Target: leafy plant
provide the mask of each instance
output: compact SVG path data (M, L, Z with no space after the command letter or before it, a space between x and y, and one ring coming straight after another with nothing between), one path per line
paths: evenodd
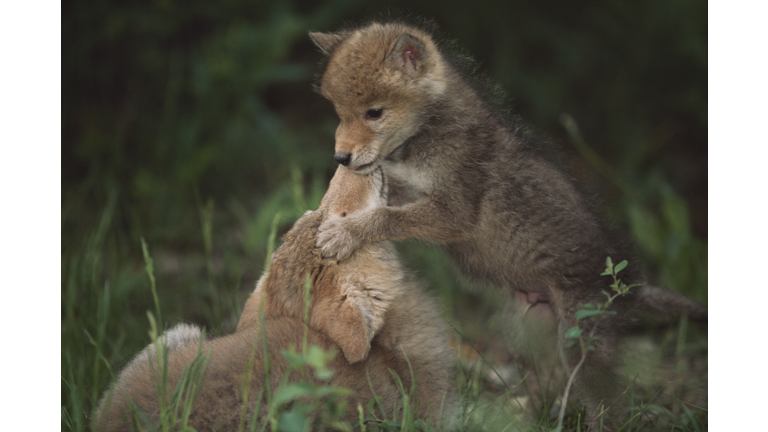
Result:
M594 349L594 343L600 338L595 333L599 321L607 316L616 315L615 311L609 310L615 299L630 293L630 289L641 284L625 285L618 277L618 273L622 271L629 263L625 260L614 266L611 257L606 257L606 270L600 275L613 277L613 282L610 286L613 292L602 291L607 301L598 304L586 303L575 313L576 325L565 332L564 337L568 340L566 348L578 344L581 351L580 361L575 365L568 378L558 419L557 432L561 432L563 425L563 420L570 390L576 375L586 360L588 353ZM584 328L578 323L585 319L590 319L591 330L585 334Z

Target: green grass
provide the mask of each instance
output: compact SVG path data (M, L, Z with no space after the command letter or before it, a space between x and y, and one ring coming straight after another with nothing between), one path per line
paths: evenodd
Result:
M91 412L104 390L130 358L170 325L184 320L205 327L212 336L232 332L246 298L267 261L270 238L288 228L303 211L302 205L316 207L322 194L321 179L303 180L297 176L267 199L268 205L253 215L234 205L225 208L210 200L199 206L198 245L180 250L168 245L147 242L145 251L141 242L115 228L119 203L118 193L111 192L87 235L78 238L62 253L62 430L87 430ZM446 309L445 316L456 328L458 379L456 384L464 407L461 430L519 430L550 431L556 425L554 414L559 399L553 394L541 396L534 388L546 387L541 380L548 380L549 388L562 388L557 377L530 373L548 367L536 364L529 370L507 351L502 341L502 313L499 295L487 290L467 290L443 252L413 241L400 245L402 259L424 279ZM706 372L706 333L697 328L682 325L677 328L658 329L632 337L627 348L632 354L625 370L635 384L630 390L635 413L625 430L645 430L652 427L689 431L707 430L706 397ZM366 430L421 430L426 427L423 421L404 414L405 424L366 410ZM565 420L566 430L580 430L578 424L586 415L571 408ZM234 227L240 231L240 236L227 235ZM279 410L273 416L273 423L283 415ZM413 411L403 407L405 414Z

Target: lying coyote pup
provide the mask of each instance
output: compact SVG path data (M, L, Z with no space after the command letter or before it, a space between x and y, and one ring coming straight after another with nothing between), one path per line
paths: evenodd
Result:
M269 269L262 277L246 305L235 333L202 342L202 352L210 357L202 384L193 404L189 424L199 430L234 430L238 428L243 405L243 379L249 357L256 352L246 418L251 419L266 374L262 352L260 308L264 310L266 338L270 355L269 380L273 394L288 365L279 352L291 346L301 347L304 335L305 281L310 277L312 302L309 313L308 343L327 349L337 348L342 352L328 365L334 372L331 384L353 390L345 417L352 424L359 420L358 403L365 408L373 395L382 397L381 406L391 418L394 407L402 405L402 396L390 372L394 371L401 379L405 389L410 389L415 376L415 394L410 396L418 416L437 426L451 420L457 400L454 388L454 360L447 343L448 332L433 300L404 272L390 242L372 243L361 248L340 265L335 259L323 259L316 247L318 227L330 214L338 217L384 204L387 187L381 169L368 176L359 176L339 168L318 210L304 215L284 237L284 244L273 253ZM120 374L113 389L105 393L93 418L93 430L133 430L136 426L129 398L153 425L159 421L159 403L153 376L158 374L154 345L150 345L137 355ZM180 325L164 334L167 347L169 394L176 387L184 370L197 357L200 344L200 331L192 326ZM261 405L260 421L267 410L266 404Z

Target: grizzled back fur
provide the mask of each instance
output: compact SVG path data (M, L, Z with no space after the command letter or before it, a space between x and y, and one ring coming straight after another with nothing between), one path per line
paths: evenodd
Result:
M343 260L368 243L416 238L442 245L466 275L527 298L537 298L537 304L551 308L557 322L560 352L566 369L574 367L581 356L577 346L567 348L564 333L576 324L575 313L582 304L605 302L604 290L610 292L611 279L601 276L608 255L616 262L627 259L634 263L620 275L626 284L642 281L629 247L598 217L572 180L538 151L536 141L519 120L504 118L491 108L484 95L449 62L427 31L400 23L375 23L337 33L309 33L328 59L318 91L333 103L340 120L336 133L334 159L354 173L367 174L382 168L390 182L390 206L376 207L343 219L333 217L322 222L318 239L323 255ZM629 322L629 311L636 308L662 312L687 310L690 316L707 316L701 305L679 300L679 294L660 295L658 290L636 288L631 295L618 298L611 307L617 314L600 322L595 332L600 338L576 378L576 389L592 414L621 396L621 383L614 375L618 339ZM611 424L622 411L615 407L605 416Z

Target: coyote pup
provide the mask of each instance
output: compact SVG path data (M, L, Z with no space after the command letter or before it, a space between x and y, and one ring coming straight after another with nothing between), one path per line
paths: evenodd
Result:
M176 387L184 370L197 356L200 348L209 358L204 378L193 404L189 424L199 430L237 430L243 409L243 384L249 359L255 355L246 418L252 419L265 374L261 337L264 330L270 354L269 381L273 394L287 368L287 361L278 353L292 345L301 348L305 331L308 343L342 352L328 365L334 372L331 384L352 389L345 419L353 424L359 421L358 403L366 410L372 397L381 396L380 406L391 419L395 408L403 404L402 395L390 372L398 374L407 392L415 384L415 393L409 396L419 418L425 418L436 427L453 425L458 399L455 390L455 360L448 346L448 332L433 300L403 270L390 242L382 242L361 247L345 262L322 258L316 246L318 229L322 221L330 217L342 217L385 204L386 182L380 169L367 176L356 176L340 166L318 210L304 215L284 237L284 244L274 252L270 265L247 302L234 334L201 342L200 330L193 326L179 325L163 335L167 351L169 396ZM153 425L159 421L158 395L152 376L158 374L155 346L150 345L136 356L120 374L112 390L105 393L93 417L93 430L116 431L131 430L144 423L132 416L130 407L133 402ZM304 324L305 302L305 281L310 277L312 304L309 313L309 330ZM259 418L262 422L268 406L262 402ZM264 315L264 329L261 325L260 308ZM289 379L296 380L299 374L294 372Z
M376 24L337 33L310 33L310 37L329 59L318 86L319 92L333 103L340 120L335 137L335 161L362 176L382 168L393 186L389 206L372 208L345 218L333 217L322 222L318 243L324 256L335 256L342 262L360 246L380 241L416 238L442 245L466 274L512 292L536 307L551 307L558 322L560 355L567 369L574 366L580 357L579 347L565 348L563 333L577 323L573 315L581 304L606 301L601 291L610 291L608 278L601 276L608 255L618 262L628 257L628 252L575 189L569 178L539 155L533 136L515 119L503 119L461 75L438 48L433 38L423 29L396 23ZM675 314L688 313L692 318L706 319L706 311L693 301L669 291L644 286L613 303L617 315L600 322L597 332L600 338L577 377L576 386L590 413L598 413L600 406L610 407L621 394L621 384L612 374L617 357L615 345L630 308L637 307ZM628 268L621 275L626 284L639 281ZM606 414L614 418L618 411L615 407Z

